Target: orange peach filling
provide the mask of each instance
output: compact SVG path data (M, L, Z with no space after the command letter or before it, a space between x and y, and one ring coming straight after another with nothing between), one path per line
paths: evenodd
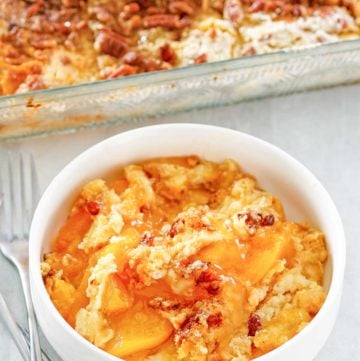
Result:
M45 255L42 270L46 287L55 306L69 324L86 339L109 353L129 361L212 360L246 361L268 352L284 343L307 325L319 310L326 296L322 285L324 264L327 254L324 237L320 231L305 224L297 224L287 220L279 200L259 187L255 179L242 171L234 161L226 160L219 164L203 160L195 156L154 159L136 165L130 165L118 171L107 181L99 179L86 184L76 200L66 221L54 241L52 251Z

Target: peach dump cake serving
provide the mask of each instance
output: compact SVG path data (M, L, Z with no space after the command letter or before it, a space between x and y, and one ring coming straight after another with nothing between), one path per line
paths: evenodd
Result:
M0 95L5 95L84 82L88 82L189 65L210 62L326 42L359 37L360 0L136 0L0 0Z
M41 268L47 290L55 306L67 322L82 336L101 349L128 361L223 360L246 361L266 353L281 345L302 330L318 312L326 297L323 287L323 267L327 254L323 232L307 225L294 223L286 219L282 205L276 197L260 188L255 179L242 171L234 161L228 160L218 164L190 156L149 160L137 165L129 165L118 171L112 181L97 179L85 185L75 201L68 217L54 241L51 252L45 255Z

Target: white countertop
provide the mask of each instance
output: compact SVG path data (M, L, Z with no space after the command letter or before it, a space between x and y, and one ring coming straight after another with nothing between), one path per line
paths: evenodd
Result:
M24 151L32 151L36 158L42 190L66 163L86 148L109 136L134 127L163 122L190 122L214 124L247 132L277 145L305 164L320 180L329 191L338 207L343 220L347 237L347 265L344 292L339 316L334 330L326 345L317 357L315 361L353 361L360 360L360 229L360 85L348 87L343 87L278 98L255 101L224 108L212 109L166 117L158 120L83 131L73 134L24 140L16 143L0 143L0 162L4 155L6 149L20 149ZM0 255L0 289L17 320L24 325L26 320L23 300L16 272ZM21 357L0 320L0 361L21 361ZM43 345L53 361L59 360L43 338Z

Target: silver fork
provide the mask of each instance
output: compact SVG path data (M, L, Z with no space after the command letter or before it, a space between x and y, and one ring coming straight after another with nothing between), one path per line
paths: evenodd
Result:
M0 294L0 315L3 320L21 355L24 361L28 361L30 357L30 354L28 346L18 326L13 318L1 293Z
M27 330L23 328L20 324L15 321L1 293L0 294L0 315L8 329L10 335L17 346L22 356L25 361L29 360L30 355L29 346L29 334ZM45 361L51 361L49 357L44 350L42 352L42 359Z
M30 289L28 273L28 234L33 213L39 197L39 188L34 159L32 155L14 155L8 154L3 167L1 167L1 185L0 190L2 198L3 207L2 211L3 215L0 219L4 219L3 228L3 236L0 241L0 250L5 257L17 268L20 278L24 295L27 310L30 341L30 361L41 361L41 351L37 326L36 319L33 308Z

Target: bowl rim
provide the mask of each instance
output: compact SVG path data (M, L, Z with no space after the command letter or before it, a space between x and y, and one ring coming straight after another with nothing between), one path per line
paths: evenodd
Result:
M51 197L51 193L62 180L65 174L70 173L76 168L78 164L95 155L106 145L112 145L127 137L135 139L138 134L160 130L185 128L189 131L196 128L212 132L221 132L226 136L237 136L252 142L285 159L285 161L293 163L293 167L305 178L311 181L317 187L316 191L322 196L322 202L326 203L326 212L331 214L337 233L333 238L337 238L338 246L337 254L332 254L332 274L326 299L317 315L297 334L277 348L255 359L257 361L267 361L268 356L274 357L292 347L294 343L301 342L321 321L329 313L341 294L346 262L346 245L345 234L339 213L330 195L318 179L299 161L282 149L264 140L244 132L227 128L205 124L183 123L166 123L162 124L146 126L118 133L99 142L83 151L58 172L46 188L35 211L31 226L29 237L29 266L30 282L32 294L36 290L57 324L69 336L81 343L103 361L120 361L123 360L99 348L87 340L68 324L55 307L48 294L41 275L40 266L41 253L36 255L36 247L41 240L37 236L41 223L41 214L46 211L45 206ZM39 245L42 246L43 240Z

